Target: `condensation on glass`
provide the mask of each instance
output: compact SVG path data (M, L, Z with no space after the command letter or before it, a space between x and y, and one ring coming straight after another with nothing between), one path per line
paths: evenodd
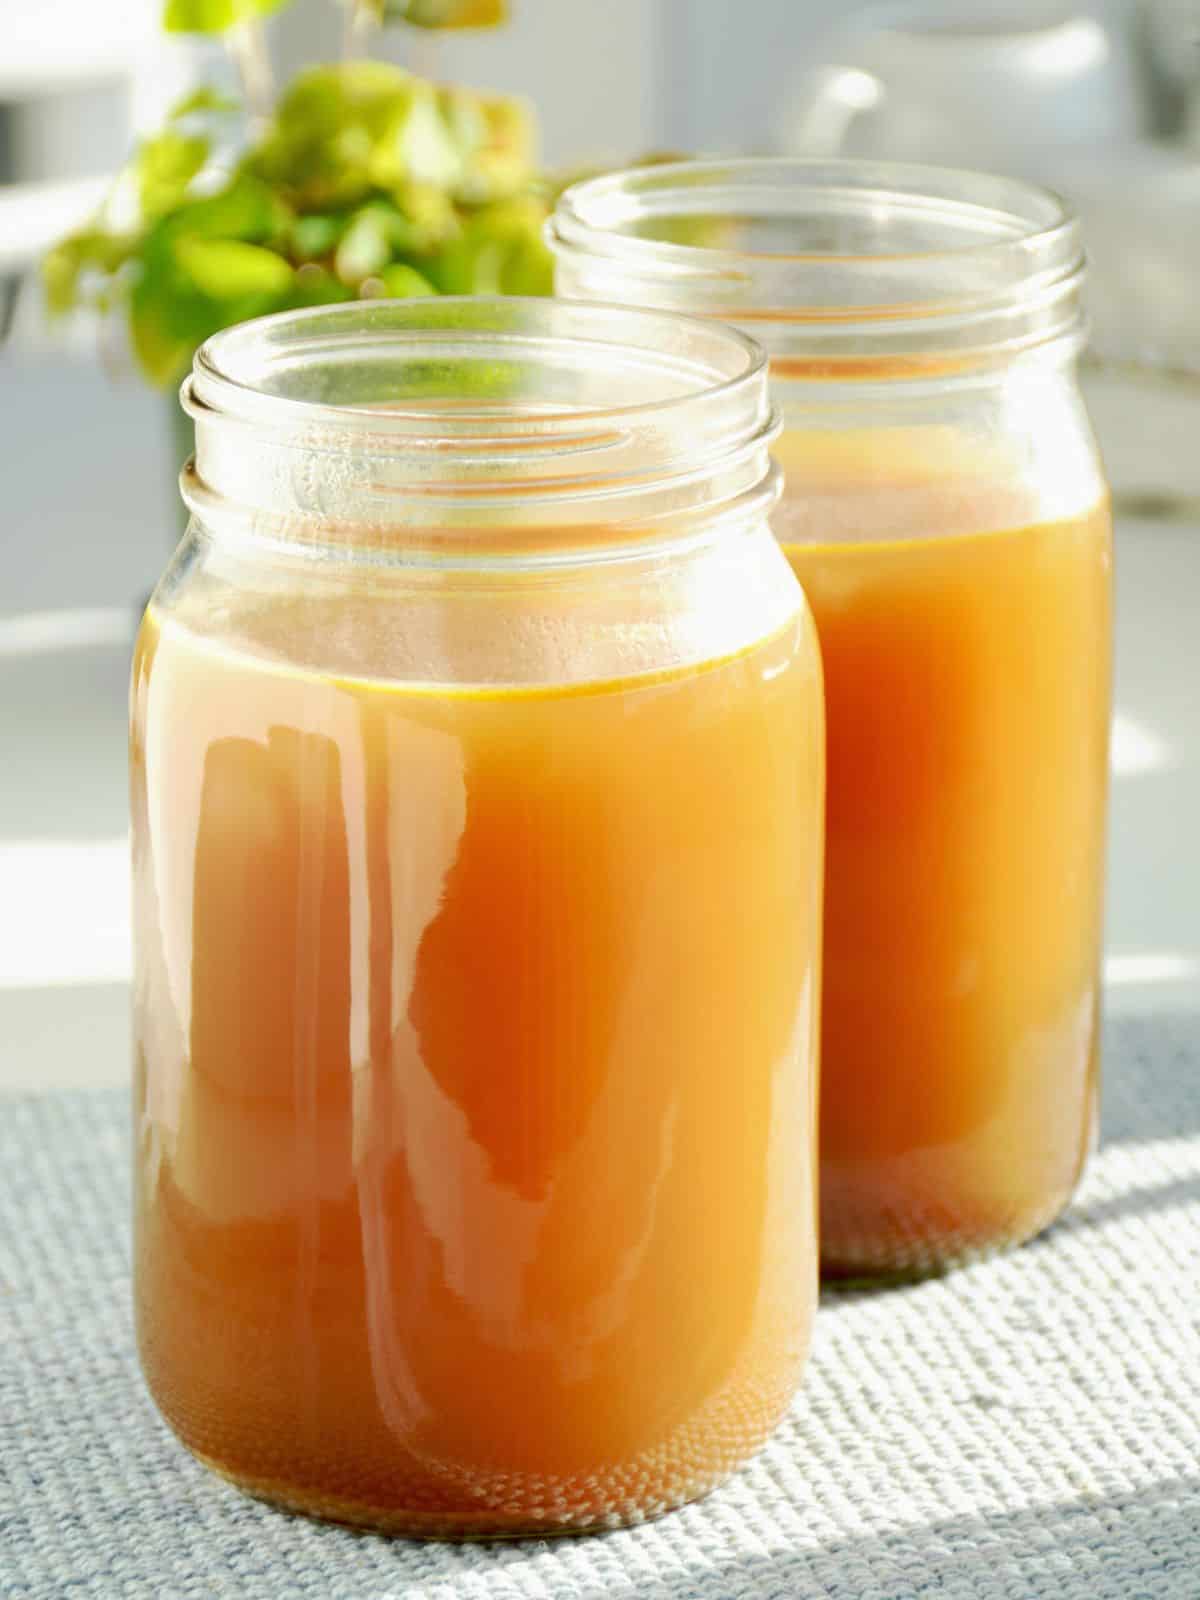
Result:
M136 925L136 1311L142 1363L155 1401L190 1451L245 1489L288 1507L400 1533L469 1536L574 1530L638 1521L706 1492L763 1442L792 1398L808 1343L816 1280L814 1102L824 750L818 647L802 593L767 526L778 487L763 355L738 333L676 317L540 302L431 300L288 314L223 333L201 350L185 393L198 451L182 478L191 527L148 608L131 686Z
M663 166L591 181L566 192L551 227L561 294L686 310L735 323L766 345L784 428L776 452L787 481L773 524L813 607L824 657L829 745L820 1155L822 1267L833 1276L925 1273L1034 1235L1057 1215L1073 1191L1095 1132L1110 674L1111 532L1106 487L1075 380L1083 262L1077 222L1055 196L1024 184L965 172L874 163L781 160Z

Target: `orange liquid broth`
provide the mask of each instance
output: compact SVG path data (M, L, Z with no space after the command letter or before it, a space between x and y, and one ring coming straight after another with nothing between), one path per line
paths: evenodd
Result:
M704 1493L765 1440L791 1399L805 1354L815 1294L814 1074L823 778L819 667L806 615L741 654L612 683L449 690L325 674L278 662L291 634L353 634L363 654L387 660L385 627L370 607L296 611L280 600L265 623L227 619L233 643L202 641L173 618L147 617L135 659L132 744L138 922L136 1314L144 1369L157 1405L192 1452L245 1488L293 1508L393 1531L468 1536L633 1522Z
M827 835L820 1134L821 1264L827 1276L919 1275L1030 1237L1049 1223L1069 1199L1095 1135L1110 679L1111 518L1103 500L1076 516L1025 524L1029 499L949 440L918 442L900 433L831 442L784 436L779 458L792 469L791 494L775 525L817 620L825 672L828 737Z

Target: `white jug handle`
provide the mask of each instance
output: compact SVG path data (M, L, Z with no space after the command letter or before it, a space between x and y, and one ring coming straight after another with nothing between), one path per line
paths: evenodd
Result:
M850 126L862 114L880 107L885 95L884 83L872 73L857 67L827 65L812 71L802 80L796 105L788 117L787 148L797 154L836 155L843 149Z

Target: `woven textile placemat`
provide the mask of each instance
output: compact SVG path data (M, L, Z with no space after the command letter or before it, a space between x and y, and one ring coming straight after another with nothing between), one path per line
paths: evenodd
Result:
M158 1420L139 1378L130 1327L126 1096L110 1090L0 1098L0 1596L33 1600L85 1596L196 1600L408 1600L910 1600L1200 1600L1200 1017L1125 1021L1108 1029L1104 1142L1069 1218L1024 1250L921 1285L880 1293L826 1295L804 1392L769 1446L727 1486L703 1502L637 1529L578 1539L458 1546L388 1541L287 1516L244 1498L193 1463Z

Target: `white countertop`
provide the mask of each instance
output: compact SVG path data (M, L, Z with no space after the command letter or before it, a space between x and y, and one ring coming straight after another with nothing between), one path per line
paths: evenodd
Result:
M0 789L0 1088L116 1084L129 1072L127 832L125 745L127 665L137 605L163 566L177 513L172 503L166 402L130 380L115 387L94 364L75 356L9 350L0 352L4 521L0 540L0 746L6 770ZM1117 693L1108 916L1107 1006L1110 1013L1200 1008L1200 524L1118 521ZM1130 426L1152 428L1144 412Z

